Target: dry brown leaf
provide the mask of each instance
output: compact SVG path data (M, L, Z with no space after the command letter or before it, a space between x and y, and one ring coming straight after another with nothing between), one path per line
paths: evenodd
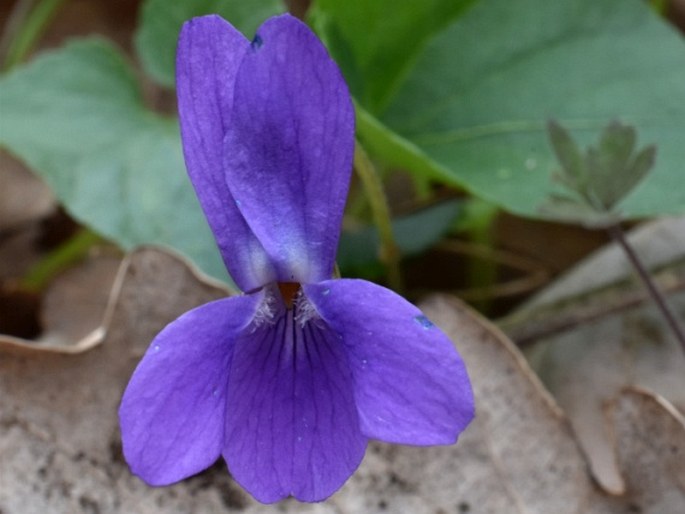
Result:
M190 506L197 500L189 493L197 494L200 499L211 496L216 511L222 506L222 496L231 492L207 491L201 478L194 482L182 499L176 501L172 490L148 488L129 473L122 461L118 434L117 409L123 388L149 341L167 323L183 312L197 305L225 295L225 290L199 281L196 275L183 263L169 254L153 249L144 249L130 255L105 344L76 355L63 355L46 352L19 353L0 348L0 508L3 514L62 513L67 514L95 512L112 513L159 512L166 505L175 505L170 511L194 511Z
M414 448L372 443L360 469L342 490L324 504L304 505L288 500L277 507L259 505L231 481L222 464L170 488L151 489L131 475L121 457L116 412L120 396L133 369L152 337L167 323L191 307L224 295L224 290L201 282L185 264L168 254L148 249L131 256L105 343L79 355L34 354L30 356L0 353L0 506L2 514L77 513L239 512L248 514L274 511L335 514L400 513L611 514L628 512L633 507L646 514L666 514L651 508L653 496L682 494L671 479L650 483L625 499L609 498L594 485L567 422L512 344L498 330L452 298L438 296L425 305L426 313L452 336L468 364L476 394L477 418L454 447ZM628 468L648 461L624 427L631 426L630 416L652 416L656 420L648 427L654 448L665 448L684 435L661 406L648 403L622 409L617 438Z
M676 513L685 511L685 419L669 402L647 391L635 389L629 389L623 391L610 405L607 412L617 452L619 465L626 484L628 505L632 504L632 498L636 496L635 502L641 509L635 512Z
M56 277L50 285L44 295L41 314L43 331L39 337L34 340L28 340L0 333L0 349L15 350L30 352L51 352L69 354L80 353L91 349L103 341L110 324L114 308L120 301L121 286L124 278L130 274L128 268L132 260L139 266L148 256L153 255L152 259L167 262L160 256L167 254L169 260L180 261L184 267L195 279L195 283L214 287L227 295L232 293L227 286L204 275L182 256L162 248L142 247L124 259L105 253L93 256ZM169 284L169 289L173 291L173 284Z
M119 257L103 254L90 257L56 277L44 293L41 309L42 326L43 330L38 338L31 340L0 334L0 349L14 349L33 352L81 353L101 343L104 337L107 318L108 305L116 301L116 277L123 260Z
M603 412L604 406L611 401L626 387L641 387L663 396L685 413L685 355L658 312L648 301L628 309L607 312L593 320L576 323L570 330L539 338L529 354L536 370L570 419L590 462L594 474L605 489L619 495L625 488ZM611 298L625 297L631 294L626 288L642 293L642 284L630 281L631 269L619 248L610 246L601 250L544 291L518 314L519 319L536 320L536 312L554 317L555 304L560 311L570 313L595 309L603 312ZM631 240L646 265L661 268L661 276L685 281L685 267L678 263L685 255L685 239L677 236L685 233L685 218L673 218L646 224L631 235ZM685 293L671 294L667 300L681 318L685 320ZM518 328L509 324L508 331L515 334Z

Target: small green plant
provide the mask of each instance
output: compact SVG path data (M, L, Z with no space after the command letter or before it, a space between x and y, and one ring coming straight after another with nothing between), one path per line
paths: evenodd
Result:
M554 177L564 190L553 193L540 209L547 215L564 221L577 223L591 228L604 228L623 250L663 315L674 335L685 350L685 334L677 319L625 236L621 224L622 219L620 204L646 176L652 172L656 156L656 148L653 144L637 150L637 130L633 127L614 120L602 131L597 145L589 146L584 153L567 130L555 121L549 121L548 126L549 140L560 165L560 170Z

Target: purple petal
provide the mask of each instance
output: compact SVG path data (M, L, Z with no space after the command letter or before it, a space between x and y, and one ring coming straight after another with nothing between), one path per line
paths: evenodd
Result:
M331 329L342 335L355 382L355 397L363 433L368 437L396 443L419 445L452 444L475 415L472 391L464 364L450 340L422 314L419 309L389 290L362 280L332 280L304 287L305 294Z
M303 326L293 317L293 311L288 311L270 324L265 324L236 343L230 378L226 422L226 445L223 455L234 478L260 502L271 503L291 495L302 501L321 501L335 492L355 470L363 457L367 440L361 433L353 397L351 377L339 339L325 328L308 322Z
M229 187L244 216L276 267L278 280L284 282L313 282L331 277L351 171L354 145L354 113L348 90L338 68L319 41L306 25L288 14L269 19L263 24L240 66L235 87L232 121L227 131L224 148Z
M227 268L233 279L242 290L249 291L273 280L275 276L266 253L251 231L237 207L226 182L224 170L223 141L227 128L232 122L231 107L233 103L234 87L238 66L250 46L248 40L228 23L218 16L211 15L190 20L184 25L180 35L177 54L176 71L179 116L185 159L189 175L218 245Z
M133 375L124 394L119 412L124 455L133 472L151 485L165 485L181 480L206 468L219 458L223 445L226 391L234 341L251 321L263 298L262 293L223 299L199 307L186 313L170 324L155 338Z

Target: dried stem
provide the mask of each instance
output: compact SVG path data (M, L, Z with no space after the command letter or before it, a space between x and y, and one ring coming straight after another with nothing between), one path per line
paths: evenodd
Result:
M644 287L639 291L620 289L616 291L612 289L596 292L590 292L593 301L588 305L573 302L569 303L567 299L562 300L538 311L525 311L513 314L497 320L497 325L518 345L522 347L532 344L540 340L571 330L580 325L597 321L618 313L641 306L647 302L651 302L651 296ZM685 281L681 280L662 289L665 294L672 294L685 291Z
M627 240L623 231L619 224L615 224L607 229L612 238L620 245L646 287L657 306L666 320L671 330L685 353L685 334L676 317L669 307L662 293L656 286L649 273L642 264L634 250Z
M390 212L381 181L373 164L359 142L355 142L354 167L361 182L370 205L374 222L378 229L380 242L380 259L387 268L388 282L391 288L398 292L402 292L403 285L400 267L400 253L393 236Z

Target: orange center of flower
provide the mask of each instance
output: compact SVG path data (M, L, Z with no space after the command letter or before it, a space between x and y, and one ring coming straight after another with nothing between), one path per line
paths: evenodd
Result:
M295 298L300 288L300 284L297 282L278 282L278 287L282 297L288 309L292 308Z

